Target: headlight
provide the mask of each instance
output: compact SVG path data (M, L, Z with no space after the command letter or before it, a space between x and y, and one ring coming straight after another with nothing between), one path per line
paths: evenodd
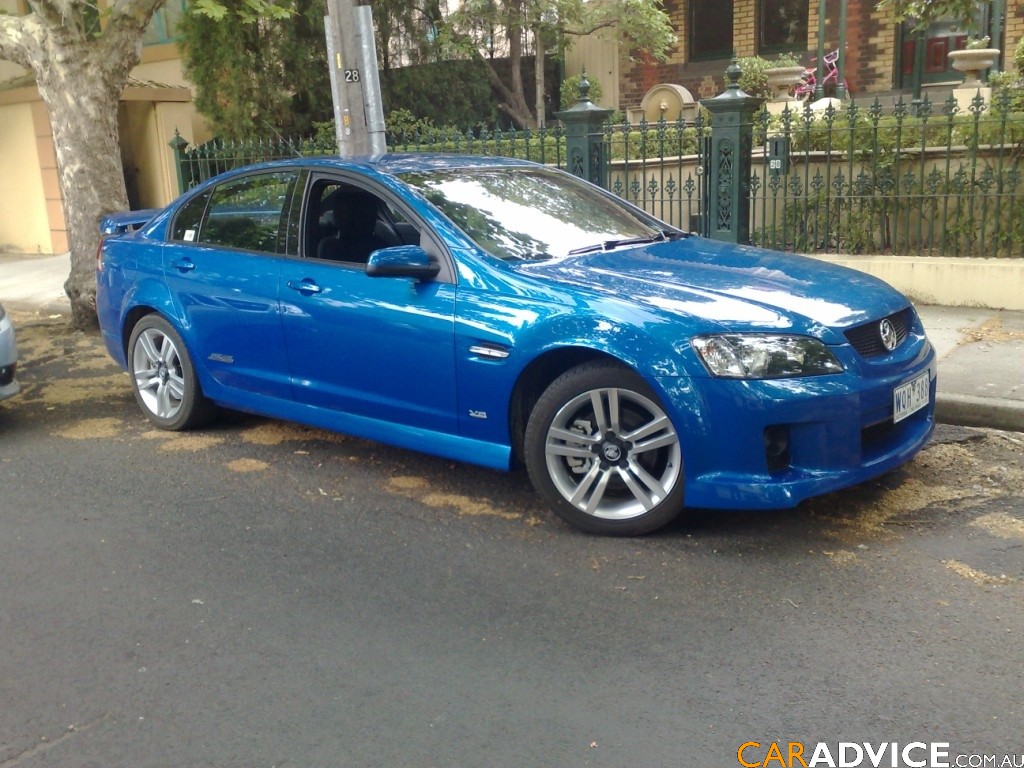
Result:
M743 335L742 334L698 336L691 340L692 345L711 374L717 377L745 379L777 378L821 375L843 372L843 367L826 346L818 340L809 337L760 334Z

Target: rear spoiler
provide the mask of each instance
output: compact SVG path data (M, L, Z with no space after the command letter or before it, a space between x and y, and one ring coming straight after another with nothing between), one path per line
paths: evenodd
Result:
M99 223L101 235L106 236L122 234L139 229L151 220L162 209L146 209L134 211L125 211L102 216Z

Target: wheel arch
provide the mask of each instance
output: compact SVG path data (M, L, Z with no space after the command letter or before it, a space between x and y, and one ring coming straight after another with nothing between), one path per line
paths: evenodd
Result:
M129 348L131 336L134 328L142 318L151 314L159 314L156 308L146 305L136 305L129 310L125 315L122 322L121 342L122 352L126 361L129 361Z
M509 406L509 432L512 444L512 464L517 466L522 464L524 443L527 422L536 402L553 381L567 371L584 363L595 361L606 361L636 371L631 365L612 354L592 348L577 346L568 346L549 350L529 363L520 374L513 388Z
M120 345L126 364L128 360L128 350L131 334L136 324L145 316L156 313L172 325L179 334L181 334L179 319L173 311L174 303L166 284L159 280L148 278L141 281L125 294L119 303L120 321Z

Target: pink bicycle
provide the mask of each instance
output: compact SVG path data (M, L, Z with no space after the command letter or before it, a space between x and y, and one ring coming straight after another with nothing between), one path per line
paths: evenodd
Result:
M834 95L839 83L838 70L837 64L839 53L838 49L824 55L823 60L823 78L822 87L825 96ZM813 100L818 87L817 80L817 66L813 64L806 69L802 77L802 82L794 88L794 97L799 100ZM846 95L850 94L849 87L844 77L843 85Z

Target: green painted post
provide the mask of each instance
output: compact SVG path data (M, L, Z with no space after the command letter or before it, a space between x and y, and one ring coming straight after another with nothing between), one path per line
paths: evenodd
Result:
M818 100L824 97L824 66L826 23L826 0L819 0L818 32L817 49L816 78L816 85L814 95L814 100Z
M754 114L763 106L763 99L750 96L741 90L738 83L741 72L735 56L726 72L728 83L726 90L718 96L700 102L711 114L711 147L705 171L708 181L707 215L704 234L712 239L739 244L750 244L750 183L752 163L753 123Z
M579 88L581 97L572 108L555 113L555 117L563 123L565 129L568 171L597 185L604 186L607 177L603 135L603 124L613 110L598 107L588 97L590 85L583 70Z
M847 30L847 0L840 0L839 42L837 64L837 74L836 97L842 100L846 99L848 95L845 83L845 53Z
M1004 0L992 0L990 30L990 47L995 48L1002 48ZM990 73L997 73L1001 71L1000 60L1004 54L1001 53L1000 57L997 57L995 64L990 70Z
M188 142L182 138L176 128L174 138L168 143L174 154L174 159L178 185L178 193L180 194L186 191L184 168L185 159L184 154L185 149L189 146Z

